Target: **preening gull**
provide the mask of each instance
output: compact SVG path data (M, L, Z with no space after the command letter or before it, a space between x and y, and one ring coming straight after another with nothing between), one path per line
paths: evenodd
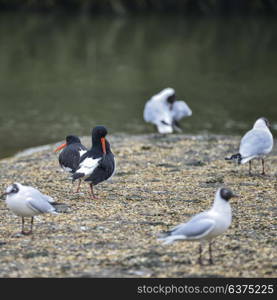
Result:
M186 103L185 101L176 101L175 89L170 88L166 88L157 94L151 97L151 99L146 102L143 115L146 122L153 123L158 129L159 133L164 134L173 133L174 130L179 132L182 131L180 127L179 122L182 118L187 117L192 115L192 111Z

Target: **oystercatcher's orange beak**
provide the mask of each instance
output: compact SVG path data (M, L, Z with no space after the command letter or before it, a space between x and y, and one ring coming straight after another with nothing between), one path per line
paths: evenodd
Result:
M68 145L65 143L61 145L54 150L54 152L56 152L62 149Z
M104 137L101 138L102 149L104 154L106 154L106 141Z

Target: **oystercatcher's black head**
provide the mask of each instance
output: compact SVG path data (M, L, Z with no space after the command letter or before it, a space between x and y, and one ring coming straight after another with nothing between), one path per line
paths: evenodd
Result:
M93 128L92 133L92 143L93 145L97 145L97 144L101 143L102 147L102 150L105 155L106 153L106 142L105 137L107 134L108 133L106 128L103 126L97 126Z
M99 140L101 138L106 136L108 132L107 133L107 129L103 126L97 126L93 128L92 133L92 139L96 139Z
M75 143L81 143L80 139L79 138L79 137L73 135L70 135L66 136L66 143L67 145Z
M66 137L66 143L63 144L58 147L53 151L56 152L62 149L71 144L77 143L81 143L80 139L77 136L71 135L67 136Z

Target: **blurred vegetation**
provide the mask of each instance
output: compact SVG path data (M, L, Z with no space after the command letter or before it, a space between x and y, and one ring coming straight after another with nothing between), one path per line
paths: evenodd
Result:
M276 14L277 10L277 0L0 0L0 10L13 10L17 9L43 11L64 10L93 13L111 13L121 15L129 13L162 12L168 12L186 14L220 15L237 14Z

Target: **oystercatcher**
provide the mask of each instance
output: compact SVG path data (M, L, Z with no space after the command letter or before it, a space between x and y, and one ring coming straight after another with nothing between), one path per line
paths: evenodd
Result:
M56 152L62 149L63 149L61 153L59 155L59 163L62 168L66 171L73 174L77 169L79 165L80 160L81 156L87 152L87 148L83 145L82 145L80 140L79 137L72 135L68 135L66 138L66 142L55 149L55 153ZM78 185L76 192L79 192L80 186L80 181L81 183L80 179Z
M228 158L225 158L225 160L235 160L239 164L244 164L249 162L249 175L251 175L251 163L252 159L257 158L261 158L262 164L262 175L265 175L264 161L264 157L272 151L273 145L273 137L270 131L270 123L266 118L262 117L257 120L254 124L253 128L244 135L241 140L240 144L239 153L235 154Z
M146 102L144 110L144 121L155 124L160 134L161 133L164 134L172 133L174 130L180 132L182 131L178 122L184 117L192 116L192 112L188 105L183 101L176 101L175 90L171 88L167 88L152 97Z
M93 186L94 186L112 177L115 171L115 161L114 156L111 150L110 145L107 139L105 138L107 134L107 129L103 126L96 126L92 131L92 147L81 157L80 161L79 166L73 175L72 178L73 181L77 179L83 178L85 181L89 182L91 195L93 198L97 198L93 191Z
M213 238L225 232L231 224L232 218L232 214L231 207L229 203L229 199L233 197L238 197L230 189L226 188L221 188L217 190L212 208L208 210L198 214L191 218L188 222L180 224L175 227L169 231L161 234L159 240L163 241L165 245L166 244L170 244L176 241L188 240L195 241L203 241L205 240L209 242L209 255L210 253L209 263L213 264L211 242ZM202 247L200 242L199 251L199 264L202 265Z
M15 214L22 217L22 225L21 234L27 235L32 233L33 226L34 216L45 213L52 213L56 214L57 213L54 202L53 198L47 195L42 194L40 191L35 188L30 186L26 186L19 183L15 183L8 186L5 193L0 196L0 198L6 195L6 203L9 209ZM29 231L24 231L24 217L31 217L31 226Z

